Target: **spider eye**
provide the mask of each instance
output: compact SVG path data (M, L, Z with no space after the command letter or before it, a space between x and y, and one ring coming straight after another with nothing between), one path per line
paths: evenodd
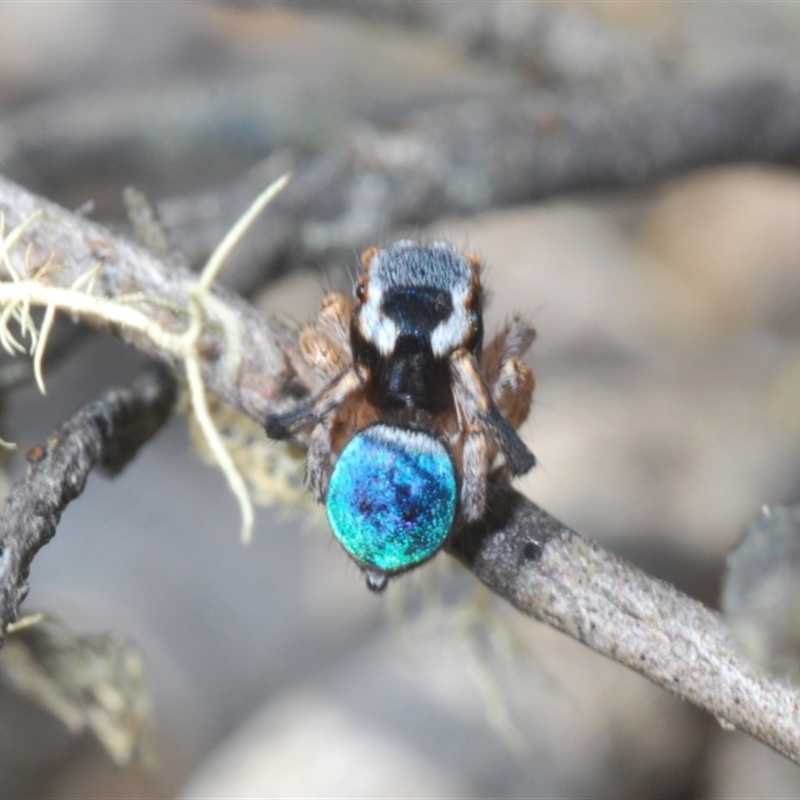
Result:
M361 565L386 573L401 572L431 557L440 549L450 532L455 518L457 494L455 466L444 445L429 434L386 425L378 424L363 430L350 441L339 456L330 479L326 504L327 514L334 534L346 551Z
M355 296L358 302L364 302L366 295L366 287L364 282L359 282L355 289Z

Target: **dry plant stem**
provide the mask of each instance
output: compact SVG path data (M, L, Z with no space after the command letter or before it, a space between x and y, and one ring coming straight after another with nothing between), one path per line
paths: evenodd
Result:
M19 274L25 274L22 263L26 244L32 244L31 263L44 263L53 254L57 254L58 268L47 272L47 285L68 288L80 277L99 265L93 295L112 298L140 293L161 298L162 303L147 306L148 315L168 332L183 333L188 323L186 311L191 288L197 284L197 275L179 267L166 265L152 254L95 223L34 195L0 176L0 211L4 214L6 230L12 229L40 208L45 215L25 232L22 243L10 253ZM242 358L235 375L231 376L229 363L224 357L227 350L224 320L211 319L205 328L199 345L203 354L203 377L207 390L258 420L281 404L287 405L290 399L282 395L295 372L289 362L302 369L295 337L292 332L267 320L251 306L239 298L214 289L213 293L239 322ZM146 335L130 327L115 326L113 332L148 355L178 368L175 357L156 347ZM82 318L86 322L106 331L110 326L102 321Z
M800 762L800 691L757 670L738 656L718 616L665 583L651 577L576 534L505 485L491 486L490 512L484 521L456 534L449 549L501 598L714 714L720 720L747 732L789 757ZM52 272L52 281L68 286L103 257L104 268L97 278L96 294L160 293L175 304L186 305L186 282L196 283L195 277L165 265L99 226L44 201L0 178L0 205L9 228L42 207L48 213L25 233L43 259L55 252L66 268ZM220 294L218 300L238 321L242 331L240 368L234 376L224 368L222 332L209 334L202 372L208 390L261 422L267 412L289 405L298 392L312 383L292 366L298 364L296 334L275 326L240 300ZM33 466L31 480L44 481L37 493L45 502L12 500L0 525L0 623L16 619L16 607L24 595L27 568L35 552L51 537L62 506L79 492L85 479L87 454L67 453L64 444L51 449L51 457L65 460L63 474L75 475L67 481L48 480ZM152 307L152 313L179 331L185 329L186 319L177 317L169 305ZM172 364L172 357L155 349L147 338L115 331L146 352ZM95 463L99 446L94 438L88 454Z
M667 61L642 33L638 37L625 33L623 28L605 24L579 7L577 11L557 4L537 3L522 3L517 0L495 0L487 4L468 0L369 0L285 0L281 4L289 10L352 15L388 24L399 23L438 37L459 50L517 68L543 79L561 83L582 81L592 83L651 78L666 71Z
M477 99L443 106L411 116L392 132L362 131L351 136L346 151L328 154L306 172L323 183L315 188L318 208L310 208L313 216L338 202L344 217L352 223L355 213L367 214L367 194L388 229L401 224L427 222L441 215L525 202L573 190L639 185L705 165L745 161L794 162L800 155L800 75L796 72L780 77L741 77L714 85L657 83L633 93L615 92L607 98L588 95L561 96L544 93L509 93L489 100ZM292 187L275 206L281 208L302 192L310 192L306 176L300 173ZM373 181L367 193L358 186L368 175Z
M722 724L745 731L796 762L800 762L800 687L770 676L738 655L721 617L668 584L656 579L576 533L506 485L493 485L490 496L490 512L485 521L459 532L450 545L451 552L471 569L481 581L520 610L561 631L713 714Z
M263 263L275 265L289 253L290 263L319 263L321 256L352 260L352 253L404 226L426 225L448 214L462 214L545 199L572 191L640 186L709 165L744 162L795 164L800 160L800 71L789 68L783 76L742 75L712 84L658 81L635 90L564 94L545 92L499 92L493 97L440 104L426 111L410 114L389 129L360 124L343 142L304 165L296 165L294 181L269 210L269 234L248 239ZM204 212L210 196L178 199L158 204L162 217L184 250L192 252L200 219L205 233L219 239L244 204L243 197L252 197L262 188L263 175L214 192L222 225L216 232ZM251 276L238 287L252 290Z
M130 387L109 390L99 399L83 407L53 432L41 452L31 451L27 477L14 486L0 517L0 646L7 626L17 620L19 606L28 592L28 572L33 557L53 536L64 508L83 491L88 474L98 464L108 473L116 474L134 457L140 447L157 432L169 416L176 398L176 382L168 369L159 366L148 368Z

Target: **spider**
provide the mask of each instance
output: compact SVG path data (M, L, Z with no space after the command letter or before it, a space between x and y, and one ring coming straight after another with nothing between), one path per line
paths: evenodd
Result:
M517 316L483 349L483 292L480 279L482 264L474 254L463 254L444 241L424 245L404 239L386 248L369 248L361 256L361 272L352 298L333 292L323 299L317 319L300 332L301 355L319 382L311 396L286 412L267 416L265 429L271 439L303 438L308 447L308 484L317 502L325 503L333 533L366 574L368 587L380 592L390 576L404 571L431 557L443 545L458 519L471 523L484 515L489 473L500 455L505 465L497 474L522 475L536 465L535 457L515 432L529 414L534 383L533 372L521 359L535 338L534 328Z

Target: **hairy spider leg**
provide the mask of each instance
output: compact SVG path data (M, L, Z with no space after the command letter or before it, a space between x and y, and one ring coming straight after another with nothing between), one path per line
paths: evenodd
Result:
M497 407L513 428L517 428L527 419L535 386L535 378L532 370L521 358L533 343L536 333L532 326L519 316L515 316L502 332L496 337L484 351L482 366L491 389L492 396Z
M297 404L287 412L270 414L263 420L267 436L271 439L278 441L291 438L299 430L315 421L314 407L316 402L315 398L311 398Z
M535 457L497 407L483 378L474 355L465 349L461 349L452 355L450 359L454 390L453 394L463 436L463 468L461 500L462 512L468 521L479 519L485 511L486 478L489 465L489 453L486 438L487 432L503 454L510 473L514 475L522 475L536 465Z
M333 449L332 435L334 422L339 409L354 393L362 388L366 377L364 368L354 368L347 370L337 378L317 397L303 402L293 409L287 412L269 415L264 423L267 434L272 439L281 440L291 437L300 429L309 425L314 425L309 444L308 455L308 476L310 492L318 502L324 502L328 479L331 468Z
M307 464L309 488L316 502L324 503L333 460L333 436L334 424L339 410L353 394L362 389L367 378L366 369L354 367L345 372L337 379L318 398L314 408L315 417L317 424L312 432L308 451Z

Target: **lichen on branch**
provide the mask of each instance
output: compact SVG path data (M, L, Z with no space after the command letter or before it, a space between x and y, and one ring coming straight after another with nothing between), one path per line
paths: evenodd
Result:
M228 256L258 215L286 185L289 176L283 176L274 182L257 198L216 249L198 279L186 281L186 305L177 304L157 294L137 291L110 297L93 295L105 264L101 259L79 275L66 287L51 285L48 278L64 268L57 251L50 252L44 260L33 261L31 244L26 248L21 270L12 262L11 253L46 213L41 209L32 212L6 233L4 216L0 215L0 258L7 277L0 282L0 345L11 355L27 351L10 327L12 319L17 323L20 338L29 340L28 350L34 361L34 372L39 389L45 394L42 364L56 312L63 312L93 324L112 325L146 339L155 347L181 362L187 378L191 408L214 460L223 472L238 502L242 518L241 535L244 542L251 540L254 517L253 506L245 481L224 444L210 415L202 369L201 339L205 327L211 319L221 328L225 345L221 360L229 381L234 379L241 365L242 339L237 317L210 292ZM166 307L176 316L185 318L183 329L177 333L151 314L150 309ZM31 306L45 307L43 322L38 327L30 312Z

